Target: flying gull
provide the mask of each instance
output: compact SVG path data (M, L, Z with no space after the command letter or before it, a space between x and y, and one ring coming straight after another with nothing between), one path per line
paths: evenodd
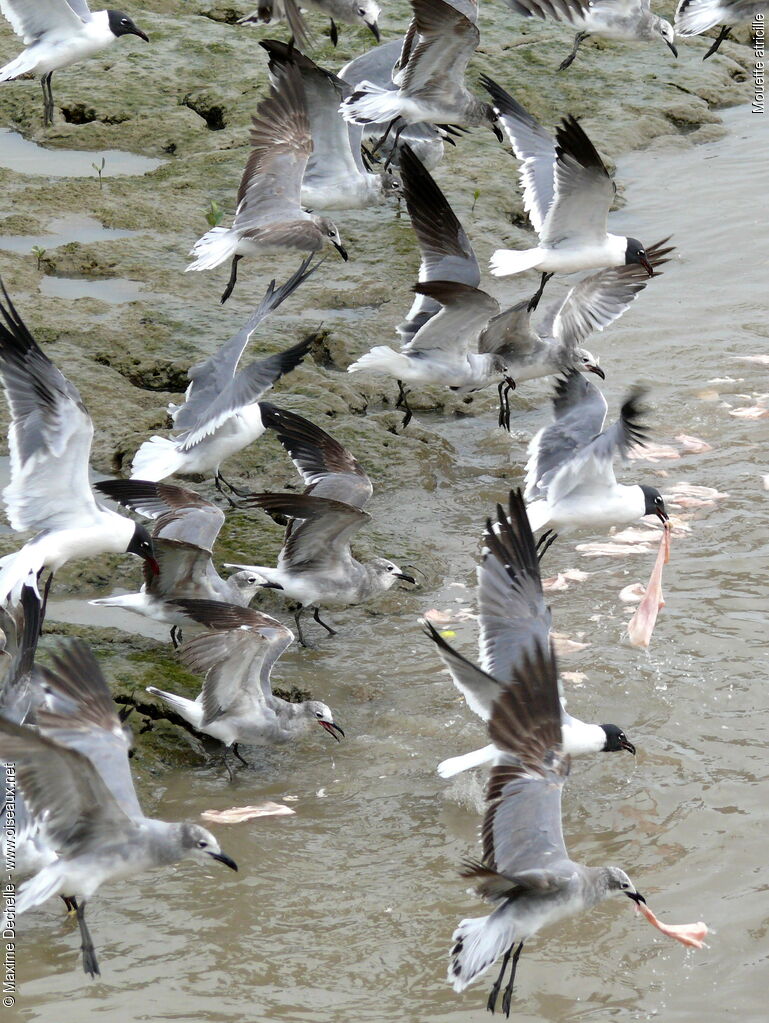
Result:
M613 467L615 456L625 458L634 444L643 443L648 433L641 423L643 412L640 402L645 391L636 387L624 400L618 420L602 432L608 405L601 391L581 373L571 370L557 382L553 399L554 421L535 435L529 446L529 460L526 467L526 499L529 503L528 516L532 531L548 528L558 531L577 528L604 529L612 525L629 523L646 515L656 515L664 525L668 520L663 499L658 490L647 485L625 485L617 483Z
M336 47L338 40L337 22L366 27L379 43L380 36L378 22L381 9L374 0L302 0L302 5L326 14L330 20L330 37L332 44ZM240 19L238 24L271 25L284 20L288 23L292 36L302 49L308 49L312 42L312 38L302 15L302 11L296 0L260 0L260 5L256 10Z
M336 248L344 259L348 258L335 224L327 218L305 212L300 205L300 191L307 163L312 153L312 137L302 76L294 65L275 71L268 97L259 103L251 132L251 152L237 193L237 208L231 228L215 226L196 242L191 252L195 259L185 270L208 270L231 258L231 275L220 301L225 302L236 285L238 262L246 255L262 257L270 253L292 249L314 254L328 242Z
M0 373L11 414L9 436L11 479L3 494L9 521L14 530L37 532L18 552L0 558L0 601L8 596L16 604L25 580L34 586L45 568L49 572L43 599L43 614L53 575L69 560L84 558L92 559L103 553L133 553L143 558L156 570L150 537L145 527L98 504L89 481L89 462L94 426L77 390L43 353L17 312L1 281L4 302L0 306Z
M350 540L371 518L363 509L373 492L371 481L351 453L319 427L298 415L263 403L262 412L265 425L276 432L278 439L290 455L306 484L303 494L257 494L247 499L244 504L291 517L276 568L233 564L227 566L254 572L262 577L268 587L282 591L287 598L298 602L295 618L299 642L306 646L299 621L305 608L314 607L313 618L332 636L336 631L320 619L319 607L357 605L387 591L399 580L415 583L414 578L406 574L393 562L379 557L365 563L358 562L350 550Z
M26 47L16 58L0 68L0 82L12 80L29 73L40 75L44 101L44 122L47 127L53 124L54 105L51 84L53 73L91 56L114 43L117 38L131 34L149 43L148 36L124 13L116 10L90 11L86 0L0 0L0 11L10 23L14 32L21 37Z

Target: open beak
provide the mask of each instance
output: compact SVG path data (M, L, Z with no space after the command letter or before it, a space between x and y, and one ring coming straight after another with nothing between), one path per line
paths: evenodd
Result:
M415 578L407 574L398 572L399 573L392 573L395 577L416 585L416 581Z
M495 121L491 126L494 133L497 139L500 143L504 142L504 134L499 126Z
M678 52L677 47L666 39L665 41L667 45L675 57L678 58Z
M637 891L632 893L630 892L625 892L626 895L637 904L640 903L646 904L646 899Z
M655 275L653 267L645 256L641 256L639 259L640 264L643 266L650 278Z
M669 516L664 510L660 509L656 509L655 513L660 520L665 527L669 521Z
M149 38L140 28L135 28L132 34L136 35L144 41L149 43Z
M374 36L378 44L380 41L380 33L377 22L363 22L367 26Z
M222 863L234 871L238 871L237 863L224 853L219 853L209 852L209 855L214 859Z
M339 243L333 242L334 246L340 254L344 261L348 261L348 254L345 248Z
M593 364L585 367L588 371L597 375L603 380L607 379L606 378L605 374L600 366L596 364Z
M620 748L625 750L636 756L636 748L628 739L624 739L620 741Z
M322 720L318 722L336 741L341 742L341 737L345 736L343 729L335 723Z
M150 556L145 559L149 565L154 575L157 576L160 574L160 570L159 565L155 558Z

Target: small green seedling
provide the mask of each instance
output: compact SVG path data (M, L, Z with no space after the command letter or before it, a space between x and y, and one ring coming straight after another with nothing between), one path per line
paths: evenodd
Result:
M37 262L36 266L37 270L41 270L41 262L47 251L46 249L40 246L34 245L31 250L32 254L36 257Z
M103 188L102 174L104 170L106 162L105 157L101 157L101 164L93 163L92 162L92 166L96 171L98 175L100 190Z
M219 225L223 218L224 212L219 203L215 200L211 200L209 207L205 214L206 220L210 227L215 227Z

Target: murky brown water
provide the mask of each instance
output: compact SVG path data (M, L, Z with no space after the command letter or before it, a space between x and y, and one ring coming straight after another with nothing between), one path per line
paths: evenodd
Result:
M768 367L740 361L741 356L767 352L765 174L769 153L767 123L742 108L725 114L729 138L694 150L640 153L618 162L628 204L614 225L643 225L647 243L671 232L682 256L609 334L590 343L602 358L611 412L629 383L643 380L652 387L654 439L665 443L682 431L708 440L713 452L626 471L661 486L681 480L716 487L730 497L693 515L691 536L675 541L665 586L667 601L648 654L622 645L621 587L647 577L654 555L586 560L573 551L575 540L557 544L547 562L552 571L577 565L593 574L552 599L556 627L592 644L562 667L588 676L569 698L575 714L622 723L640 750L636 762L621 756L575 763L564 803L566 840L575 859L624 866L661 916L672 921L705 919L715 931L705 951L689 954L659 937L618 900L532 940L522 959L513 1016L520 1021L634 1020L699 1021L767 1018L766 777L767 717L767 496L762 487L768 421L730 417L729 406L748 406L769 390ZM265 799L290 800L297 816L216 828L224 848L241 864L238 875L186 865L142 879L132 888L104 889L91 905L91 921L104 975L93 984L78 970L77 941L54 902L21 920L18 1013L27 1020L80 1023L84 1020L306 1021L310 1023L483 1020L487 983L457 997L444 981L449 937L458 919L485 911L455 872L462 856L475 851L480 785L476 778L445 785L433 772L439 760L485 742L481 726L456 695L416 622L420 611L470 604L479 529L486 514L521 475L526 439L547 417L546 386L527 388L513 419L513 446L495 430L491 414L458 419L419 414L438 452L427 487L380 488L364 543L404 563L432 565L419 594L393 593L376 609L339 613L340 635L311 651L291 650L280 662L280 675L330 702L348 735L340 747L319 734L297 748L258 755L231 787L215 766L158 773L142 793L146 809L168 818ZM458 647L473 654L474 626L456 625ZM482 260L496 239L477 239Z

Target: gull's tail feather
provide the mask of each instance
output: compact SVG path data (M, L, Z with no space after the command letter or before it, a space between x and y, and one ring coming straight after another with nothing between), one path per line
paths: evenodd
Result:
M541 261L545 254L540 247L521 251L504 249L496 250L492 255L490 261L490 271L495 276L503 276L517 274L537 266Z
M197 258L185 268L185 272L193 270L200 271L216 267L234 255L239 242L239 234L229 228L215 227L195 242L190 254Z
M411 365L408 357L386 346L376 346L362 356L355 362L348 367L348 373L363 371L386 374L399 379L407 372Z
M8 598L13 605L18 604L21 598L21 592L25 583L31 587L38 596L37 577L44 564L42 553L32 541L19 550L0 559L0 602Z
M487 916L462 920L452 936L453 945L450 955L448 979L453 985L455 991L460 992L485 972L516 940L515 922L506 904Z
M2 67L0 67L0 82L12 80L30 71L34 71L35 65L35 59L30 59L25 50L15 58Z
M340 111L344 119L349 122L361 124L378 123L388 123L400 115L400 103L397 91L385 89L368 81L363 81L356 86L354 92L340 105Z
M110 597L93 599L87 602L90 604L100 606L119 607L135 611L139 613L145 613L148 603L147 595L143 593L128 593Z
M194 728L199 728L203 719L203 708L202 704L151 686L146 688L147 692L160 698L177 712L180 716L191 724Z
M494 756L497 751L495 745L491 744L481 749L475 750L466 754L444 760L437 766L437 773L444 779L450 778L469 769L488 763Z
M54 895L60 892L64 881L62 864L60 860L55 860L23 884L18 891L15 909L18 916L27 910L41 904Z
M175 441L170 439L155 435L141 445L133 458L131 479L137 479L151 481L160 481L178 471L182 466L184 459Z

